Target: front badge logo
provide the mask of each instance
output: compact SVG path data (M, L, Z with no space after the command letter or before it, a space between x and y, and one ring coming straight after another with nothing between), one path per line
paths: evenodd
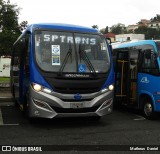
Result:
M79 94L75 94L74 97L75 100L81 100L82 96Z

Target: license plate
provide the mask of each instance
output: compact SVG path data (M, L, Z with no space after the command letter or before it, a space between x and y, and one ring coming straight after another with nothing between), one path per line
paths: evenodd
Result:
M73 108L83 108L83 103L76 102L78 103L70 103L70 107Z

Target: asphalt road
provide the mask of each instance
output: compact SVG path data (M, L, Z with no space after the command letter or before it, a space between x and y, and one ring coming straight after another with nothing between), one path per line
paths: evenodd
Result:
M91 119L85 118L69 118L46 120L48 119L40 119L31 123L27 118L23 116L21 112L17 107L13 106L0 106L0 145L50 145L54 147L57 145L59 153L62 149L62 154L65 150L62 148L67 148L63 145L69 145L73 146L78 144L80 146L73 149L70 147L65 151L73 153L83 151L82 153L85 153L85 146L90 145L95 151L95 147L100 146L103 150L92 152L93 153L107 153L103 147L109 145L113 145L111 151L116 151L117 145L119 149L125 145L129 146L140 145L160 145L160 118L157 118L157 120L151 121L147 120L141 116L138 112L133 112L125 110L116 110L111 114L103 117L99 121L95 121ZM140 153L151 153L149 152L143 151ZM90 153L91 149L86 153Z

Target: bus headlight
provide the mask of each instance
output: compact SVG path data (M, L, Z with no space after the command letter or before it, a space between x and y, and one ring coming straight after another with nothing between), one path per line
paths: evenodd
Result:
M114 87L114 85L109 85L108 88L105 88L101 90L101 93L104 93L109 91L113 91Z
M38 92L41 91L45 92L46 93L51 93L53 91L40 85L35 83L32 83L32 86L34 90Z
M38 92L42 90L42 86L38 84L33 84L33 89Z
M108 87L111 92L114 88L114 86L113 85L109 85L109 87Z

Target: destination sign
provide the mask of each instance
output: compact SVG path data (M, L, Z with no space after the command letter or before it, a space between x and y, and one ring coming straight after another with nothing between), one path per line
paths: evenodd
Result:
M43 41L46 42L54 42L59 41L61 43L74 43L74 40L72 36L58 35L54 35L44 34L44 36ZM95 45L96 43L96 38L82 37L75 37L75 43L78 44L82 44Z

